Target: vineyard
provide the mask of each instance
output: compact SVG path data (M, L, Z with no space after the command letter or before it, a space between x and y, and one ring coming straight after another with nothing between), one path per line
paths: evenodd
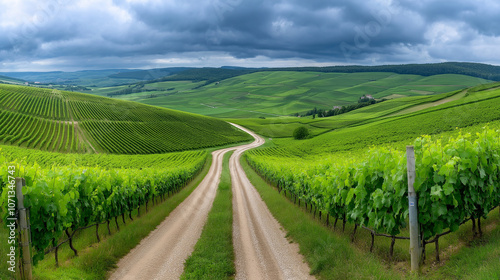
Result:
M146 105L85 94L2 84L0 88L0 143L52 152L77 153L149 154L204 148L249 140L249 136L236 129L227 123L216 119Z
M413 145L415 149L417 177L415 184L418 198L419 220L421 227L422 244L435 243L437 249L440 236L456 231L463 224L471 219L476 232L483 229L480 222L496 207L500 205L500 125L499 118L500 91L498 83L469 89L448 102L400 115L393 114L407 107L402 100L388 101L331 118L302 120L279 118L254 121L242 120L238 123L246 124L259 131L273 130L273 123L289 126L299 123L313 127L330 128L334 130L300 141L287 138L271 139L269 147L246 152L246 160L254 170L294 202L305 206L321 216L339 221L353 225L355 234L357 228L366 228L372 235L372 249L375 235L392 238L389 253L392 259L394 240L399 239L408 239L408 213L409 209L407 171L407 160L404 150L406 145ZM413 105L418 105L420 98L410 97ZM432 100L441 100L436 95ZM454 96L450 93L442 96Z
M98 166L104 169L119 168L136 168L139 166L143 168L172 168L188 164L199 157L204 157L207 152L203 150L176 152L163 154L143 155L124 155L102 154L70 154L54 153L11 146L0 146L0 154L4 157L6 161L19 161L26 164L30 164L35 162L43 168L48 168L58 166L64 166L75 165L81 167L93 167Z
M347 156L321 160L300 162L291 155L287 158L276 154L279 149L262 149L248 152L246 157L250 165L260 174L281 191L290 193L296 201L302 202L336 219L366 227L378 234L385 234L395 237L407 226L408 208L408 185L405 153L387 148L371 148L366 156L354 158ZM433 237L438 238L447 230L454 232L467 220L485 218L489 212L500 204L500 130L487 129L473 137L470 133L460 134L454 138L431 140L430 136L417 138L414 142L417 173L415 187L418 197L418 217L421 227L421 235L426 242Z
M227 118L249 118L283 116L288 116L297 113L302 114L316 107L323 110L330 109L334 106L346 106L356 103L358 98L364 94L368 94L377 99L408 96L432 98L434 94L446 93L489 82L491 81L460 75L436 75L428 77L413 75L378 72L352 73L323 73L319 67L310 71L274 71L270 70L244 74L240 70L240 75L218 82L214 82L203 85L193 83L190 88L167 85L159 83L147 84L156 88L164 90L154 97L148 92L138 95L133 95L134 100L148 104L206 115ZM169 94L165 91L172 87L181 90L181 94ZM122 95L117 98L132 98L127 95ZM175 76L176 80L182 76Z
M492 89L494 90L473 92L469 90L468 95L460 99L423 110L399 116L381 117L386 108L380 108L381 111L372 112L373 116L366 116L364 112L357 113L356 110L339 117L328 118L331 123L324 121L325 127L331 127L335 130L304 141L293 142L285 141L278 147L291 151L302 156L320 156L341 151L350 151L364 149L373 145L388 143L399 143L404 142L407 146L413 139L426 134L436 134L446 132L453 132L457 127L462 128L479 125L500 120L500 89ZM266 129L267 125L261 125L260 130ZM353 119L351 123L347 122L347 118ZM395 112L389 108L389 113ZM343 125L336 125L343 122ZM379 104L384 105L384 102Z
M419 231L422 244L435 243L439 255L438 238L457 230L470 219L481 235L481 223L500 203L500 91L498 83L434 96L410 97L387 101L331 118L314 119L284 118L239 120L265 135L284 138L268 139L267 147L245 151L246 164L295 203L316 214L328 224L333 219L354 228L352 239L359 227L370 231L373 246L375 236L391 237L390 257L392 262L395 239L408 239L409 214L407 157L402 148L409 144L415 147L416 173L415 188L418 198ZM35 265L54 251L55 265L59 266L58 251L62 246L76 256L85 246L75 248L74 243L81 231L100 242L104 231L111 236L114 228L120 230L120 221L133 220L150 206L177 192L187 184L203 169L209 153L201 149L250 140L250 136L222 120L131 102L71 92L0 84L0 216L4 224L8 221L14 177L24 177L26 185L23 189L25 207L29 209L31 237ZM296 128L302 125L311 130L311 138L302 141L286 138ZM407 109L426 104L434 105L420 110L397 114ZM433 103L451 97L455 98L438 106Z
M2 189L0 205L7 206L9 186L14 177L23 177L26 181L26 188L24 192L24 202L26 207L30 209L32 242L34 251L34 262L41 260L49 251L56 250L56 263L57 261L57 250L62 244L69 242L71 248L77 253L72 244L72 239L75 233L81 229L92 226L96 226L96 235L99 225L107 223L108 229L110 223L113 219L119 229L117 217L128 215L131 219L132 212L144 204L148 210L148 202L154 202L156 198L162 199L169 194L177 191L196 175L202 169L207 157L207 152L186 152L167 155L129 156L134 164L134 157L152 167L138 168L112 168L104 169L98 166L93 167L72 165L62 167L41 167L37 163L22 161L9 161L10 155L0 152L0 163ZM118 165L121 156L108 155L108 166ZM2 207L2 219L6 222L7 214L6 207ZM8 166L15 166L16 174L10 174ZM158 160L163 161L163 166L159 165Z

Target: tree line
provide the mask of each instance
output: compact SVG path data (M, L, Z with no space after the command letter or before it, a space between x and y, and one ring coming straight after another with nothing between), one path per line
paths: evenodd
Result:
M319 109L315 107L311 110L308 111L304 114L295 113L293 116L313 116L313 118L317 117L328 117L342 114L364 107L385 101L387 99L376 100L372 98L366 97L364 94L358 101L358 103L349 105L339 106L335 106L331 109Z

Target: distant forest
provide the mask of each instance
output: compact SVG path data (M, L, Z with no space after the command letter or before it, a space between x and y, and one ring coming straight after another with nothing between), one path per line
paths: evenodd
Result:
M399 74L411 74L425 76L429 76L441 74L461 74L496 81L500 81L500 66L496 66L477 63L455 62L446 62L444 63L420 64L388 65L372 66L341 66L319 67L304 67L282 68L271 68L259 71L299 71L330 72L352 73L357 72L391 72Z

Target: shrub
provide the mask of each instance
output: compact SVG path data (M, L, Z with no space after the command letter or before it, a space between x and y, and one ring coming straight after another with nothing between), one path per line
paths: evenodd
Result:
M293 133L293 137L298 140L305 139L309 136L309 131L306 127L302 126L297 128L296 128Z

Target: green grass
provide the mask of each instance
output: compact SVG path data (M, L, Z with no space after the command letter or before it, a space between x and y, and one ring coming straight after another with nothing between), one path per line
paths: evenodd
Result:
M278 117L262 119L258 119L254 118L250 119L227 119L230 121L239 124L252 130L259 134L269 137L292 137L292 133L295 128L299 126L306 126L310 131L312 136L316 136L334 130L367 123L380 121L382 118L395 115L400 115L401 113L415 112L414 107L421 110L448 100L457 100L464 96L465 92L452 92L429 96L413 96L394 99L375 104L352 111L347 113L332 117L321 118L317 117L314 120L311 116L299 118L295 117Z
M482 238L470 242L456 254L452 255L447 263L438 271L430 276L429 278L436 279L472 279L477 280L482 279L486 280L493 279L500 279L500 227L498 226L500 218L497 210L493 210L497 213L489 218L497 220L497 226L492 231L488 233Z
M123 85L119 86L104 87L98 88L92 88L92 90L84 93L89 93L102 96L106 96L111 93L128 88L128 85ZM122 99L126 100L128 99L124 98Z
M330 219L330 227L326 226L326 215L319 219L317 213L315 216L305 209L303 202L300 208L268 184L242 158L241 162L247 175L260 194L274 216L288 233L291 239L299 244L300 253L304 255L314 274L320 279L460 279L497 279L500 272L498 268L500 241L500 218L498 208L492 211L487 220L482 220L482 227L485 234L480 238L474 238L471 231L472 225L470 221L465 224L456 232L439 238L441 263L436 263L434 259L435 251L434 244L428 244L426 248L427 259L422 266L418 278L409 273L409 240L398 240L395 244L393 261L389 257L390 238L376 237L373 253L369 253L371 240L369 232L362 229L358 229L353 243L350 239L354 226L350 224L346 225L345 232L342 231L342 220L337 225L336 230L331 229L334 219ZM409 236L408 232L404 230L401 236Z
M300 245L300 252L305 258L311 269L311 273L321 279L389 279L398 277L395 273L381 268L384 264L373 255L361 251L350 245L348 237L336 234L331 231L302 211L285 198L279 195L277 191L267 185L248 165L242 156L241 162L246 174L259 193L273 215L288 233L287 236Z
M0 76L0 83L18 84L24 84L24 80L13 78L1 75Z
M332 130L332 124L327 125L319 119L314 120L310 117L299 118L293 117L276 117L278 118L256 119L228 119L226 120L243 126L263 136L270 137L293 137L293 132L297 127L304 126L307 128L312 136L316 136L325 132Z
M87 71L68 72L63 72L59 71L53 72L17 72L15 73L11 72L7 75L28 81L32 84L37 81L47 84L48 83L52 83L54 87L61 87L59 88L68 90L73 87L77 86L91 86L106 87L114 85L121 85L140 81L142 79L127 78L129 79L121 78L114 78L109 76L115 74L120 70L95 70Z
M235 273L234 260L234 255L232 239L232 202L231 179L228 166L230 157L233 152L231 151L224 155L222 174L215 199L202 233L200 238L196 244L193 253L185 262L185 269L181 279L231 279Z
M239 76L227 79L198 88L199 84L183 81L185 85L180 85L178 81L157 83L148 86L159 90L163 90L163 94L159 93L157 97L149 98L146 94L126 97L139 102L211 116L230 118L267 117L288 115L299 112L304 112L314 108L329 109L335 106L346 105L356 103L359 97L365 94L370 94L377 98L387 97L392 95L409 96L425 96L432 94L443 93L489 82L489 81L468 76L451 74L426 77L415 75L406 75L383 72L341 73L334 73L283 71L262 71ZM169 94L166 88L179 88L179 93Z
M126 219L126 225L124 225L119 217L120 230L117 232L114 221L111 224L112 235L108 235L106 225L99 226L100 232L101 242L98 244L95 234L95 227L84 230L78 233L74 242L74 246L79 250L79 256L75 257L67 244L62 245L59 251L59 259L60 267L56 267L53 253L46 255L44 260L39 263L33 270L34 279L106 279L109 271L114 267L116 263L162 222L169 213L179 205L186 197L188 197L209 171L211 159L211 155L207 160L203 169L197 177L183 189L169 198L153 207L151 202L147 214L142 206L141 213L140 219L134 216L134 220ZM0 275L0 279L8 279L2 261ZM4 227L0 231L0 237L6 235ZM5 250L2 245L3 250L0 252L3 256Z
M486 93L487 98L475 96L476 94L467 96L458 100L405 115L383 118L375 118L370 121L358 121L352 116L352 123L335 129L330 132L322 134L311 139L300 141L287 141L286 148L302 151L305 155L315 154L322 157L327 153L350 150L365 149L370 146L404 141L408 144L412 143L413 139L424 134L437 134L461 128L493 122L500 120L500 113L498 109L500 105L500 88ZM348 121L341 116L328 118L332 121ZM266 129L264 125L257 131Z
M204 82L178 81L168 81L162 82L150 83L146 84L143 89L147 91L129 94L119 95L114 95L113 98L118 98L122 100L135 101L139 101L144 99L153 98L170 95L175 95L187 90L191 90L197 86L204 84ZM85 93L89 93L102 96L107 96L129 87L131 87L127 85L120 86L108 87L97 88L99 87L94 88L90 91L85 91ZM158 90L156 91L149 91L150 90Z

